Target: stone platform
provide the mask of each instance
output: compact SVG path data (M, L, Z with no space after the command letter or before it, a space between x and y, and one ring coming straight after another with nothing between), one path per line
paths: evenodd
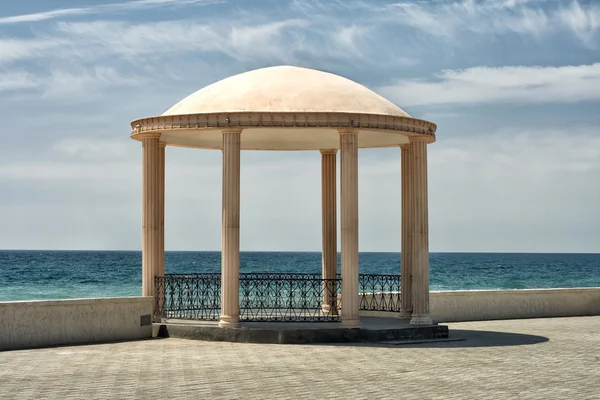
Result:
M421 326L410 325L408 321L389 317L361 317L361 328L350 328L344 327L338 322L293 323L277 322L250 322L242 323L240 328L219 328L216 321L195 321L168 319L154 325L155 336L192 339L212 341L223 341L253 343L266 343L289 344L371 342L400 342L441 341L448 340L449 334L448 327L443 325Z

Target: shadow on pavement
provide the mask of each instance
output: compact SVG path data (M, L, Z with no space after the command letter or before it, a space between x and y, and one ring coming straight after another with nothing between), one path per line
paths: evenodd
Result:
M547 337L509 332L487 331L469 330L451 329L449 333L449 339L465 339L460 341L436 342L417 344L408 344L403 346L418 347L452 347L457 348L480 347L496 347L515 346L530 345L542 343L550 341Z
M515 346L532 345L550 341L547 337L525 334L507 332L487 331L451 329L448 340L432 341L427 341L420 343L402 342L390 343L392 342L380 343L344 343L330 344L337 346L352 346L383 347L390 348L394 347L401 348L464 348L487 347L496 347Z

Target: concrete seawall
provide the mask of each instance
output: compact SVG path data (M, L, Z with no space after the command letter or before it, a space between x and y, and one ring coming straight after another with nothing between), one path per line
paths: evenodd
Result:
M9 350L63 345L152 338L152 324L142 320L152 315L153 297L121 297L115 298L73 299L63 300L0 302L0 350Z
M451 291L438 291L430 293L430 314L433 319L440 322L478 321L485 320L535 318L600 315L600 288L558 288L554 289L493 290ZM372 315L389 316L389 313L362 311L361 315Z

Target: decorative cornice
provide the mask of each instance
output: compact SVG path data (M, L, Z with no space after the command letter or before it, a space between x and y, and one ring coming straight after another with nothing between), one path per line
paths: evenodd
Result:
M407 133L411 136L423 136L427 142L435 142L435 134L437 127L434 123L409 117L372 114L362 114L315 112L233 112L229 113L212 113L149 117L136 120L131 123L132 130L131 137L137 140L149 133L163 132L177 130L208 130L230 128L289 128L323 128L392 131Z

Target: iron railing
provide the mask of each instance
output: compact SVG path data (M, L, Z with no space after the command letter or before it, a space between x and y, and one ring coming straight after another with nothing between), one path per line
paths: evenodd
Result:
M240 321L291 322L324 322L339 321L340 317L342 280L340 275L333 279L322 279L320 274L274 273L242 273L239 280ZM170 274L155 278L156 292L154 313L156 318L168 318L202 320L218 320L221 306L221 273L210 273L208 274ZM396 312L400 310L400 275L367 275L361 274L359 278L360 310Z
M240 321L298 322L315 322L336 321L340 319L337 310L337 296L341 286L341 278L323 279L320 274L253 273L240 275Z
M155 277L155 289L156 291L154 313L156 318L170 318L200 320L218 320L221 309L221 273L208 273L206 274L169 274L162 277Z
M401 296L400 291L401 283L401 279L400 275L388 275L366 274L360 274L359 277L360 310L372 311L395 312L399 312L401 308Z

